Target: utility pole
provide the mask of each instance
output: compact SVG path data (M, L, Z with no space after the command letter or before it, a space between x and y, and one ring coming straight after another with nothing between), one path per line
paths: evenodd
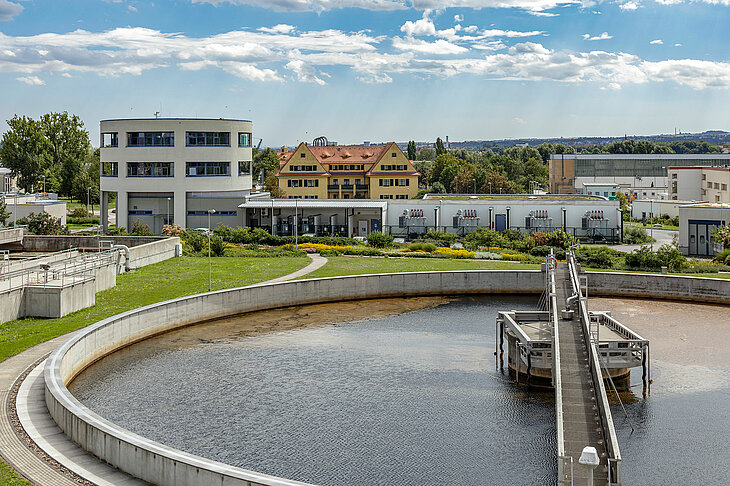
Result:
M212 232L210 227L211 223L210 219L212 214L215 213L215 209L208 209L208 227L207 231L208 239L208 278L209 276L208 283L208 291L211 292L211 234Z

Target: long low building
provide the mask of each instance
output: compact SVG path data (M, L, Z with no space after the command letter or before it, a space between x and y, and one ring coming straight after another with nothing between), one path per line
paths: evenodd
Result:
M618 202L596 197L516 196L474 196L432 195L423 199L391 200L360 199L356 200L328 199L309 200L250 198L238 207L243 211L244 224L251 227L260 227L279 235L293 235L295 223L299 234L354 236L366 237L372 231L382 231L398 237L412 238L434 229L459 234L465 234L479 227L490 228L500 231L511 229L524 232L562 230L583 239L614 242L620 240L622 220Z

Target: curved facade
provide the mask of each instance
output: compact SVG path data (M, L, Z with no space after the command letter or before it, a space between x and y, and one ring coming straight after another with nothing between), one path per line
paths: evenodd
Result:
M126 119L106 120L100 121L102 225L107 230L108 193L117 192L116 214L118 227L130 228L137 222L148 226L156 233L160 233L164 224L178 224L184 227L208 227L208 210L215 209L210 224L212 228L221 223L231 226L243 225L237 206L251 190L252 122L244 120L213 119L160 118L156 119Z

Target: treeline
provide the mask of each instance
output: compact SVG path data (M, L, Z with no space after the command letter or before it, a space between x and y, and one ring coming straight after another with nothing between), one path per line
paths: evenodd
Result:
M45 191L85 201L88 193L93 202L98 202L100 177L99 150L92 147L88 133L79 117L65 112L44 114L37 120L30 117L16 115L7 122L9 129L3 134L0 151L0 165L11 170L13 175L17 177L18 187L26 192Z

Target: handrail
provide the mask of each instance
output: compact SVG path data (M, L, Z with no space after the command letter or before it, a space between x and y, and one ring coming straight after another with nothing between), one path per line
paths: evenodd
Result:
M607 466L610 470L612 462L616 464L616 470L608 473L612 481L609 486L621 484L620 464L621 460L621 454L604 383L597 344L591 339L590 330L590 319L587 309L586 302L582 297L574 252L572 250L567 253L567 262L573 288L580 297L577 302L580 313L580 319L584 334L585 343L589 353L590 370L594 388L597 392L596 402L606 445L608 460Z
M557 302L555 271L546 264L546 272L549 276L548 300L548 309L551 319L553 332L552 347L552 363L553 367L552 374L555 393L555 404L556 418L557 440L558 474L559 482L562 482L565 474L564 467L565 448L562 386L560 359L559 332L557 311L558 307ZM570 484L572 484L573 474L571 461Z

